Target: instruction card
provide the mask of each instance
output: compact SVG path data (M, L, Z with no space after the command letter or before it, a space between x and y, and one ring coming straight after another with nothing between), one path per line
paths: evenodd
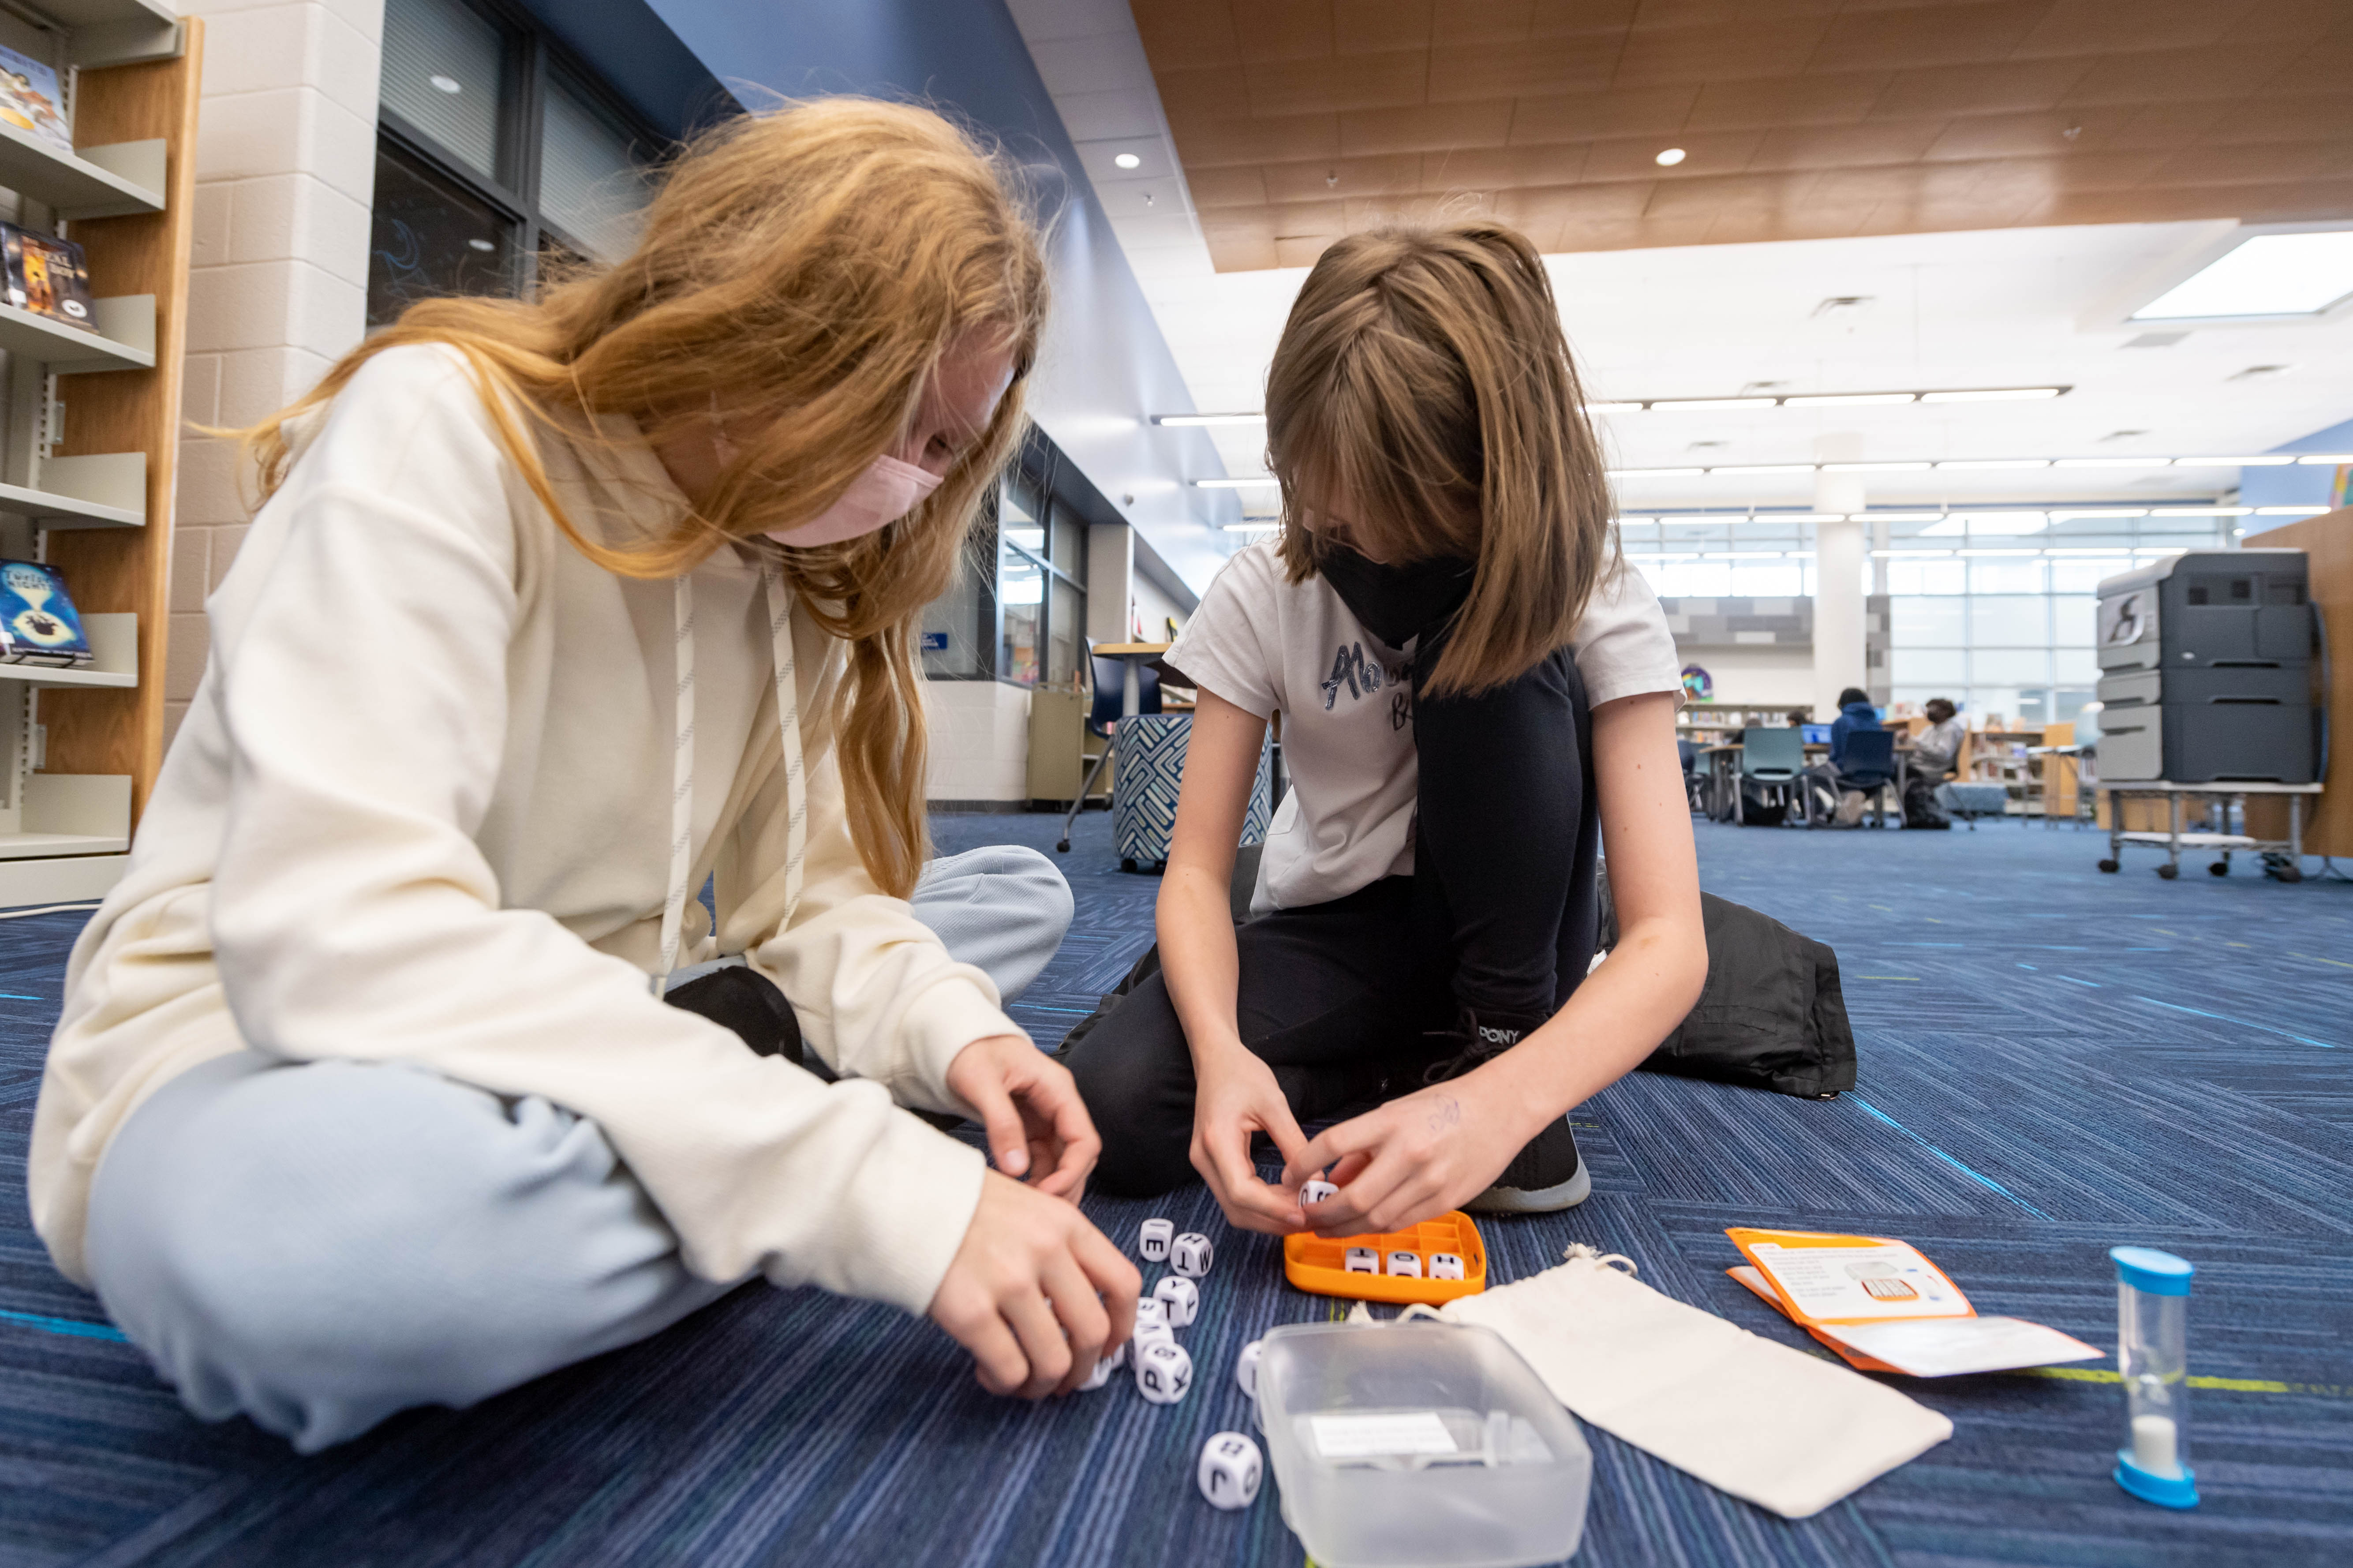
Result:
M1405 1456L1440 1456L1458 1453L1458 1446L1437 1411L1315 1415L1309 1418L1317 1454L1328 1460L1366 1459Z
M1980 1319L1955 1284L1909 1244L1887 1238L1734 1228L1725 1232L1751 1263L1726 1272L1858 1369L1933 1378L2101 1358L2106 1353L2053 1329L2011 1318Z

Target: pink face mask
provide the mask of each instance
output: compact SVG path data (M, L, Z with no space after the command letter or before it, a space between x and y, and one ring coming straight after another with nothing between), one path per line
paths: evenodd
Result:
M943 479L919 467L887 456L878 456L852 482L837 501L813 518L791 527L767 531L766 537L789 546L810 547L837 543L871 533L903 517L939 487Z

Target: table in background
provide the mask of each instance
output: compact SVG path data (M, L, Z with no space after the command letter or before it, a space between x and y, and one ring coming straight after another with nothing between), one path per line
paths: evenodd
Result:
M1166 678L1168 669L1162 658L1172 645L1166 642L1098 644L1092 648L1092 657L1119 659L1124 666L1121 712L1123 718L1138 715L1141 701L1139 670L1145 667L1153 668Z

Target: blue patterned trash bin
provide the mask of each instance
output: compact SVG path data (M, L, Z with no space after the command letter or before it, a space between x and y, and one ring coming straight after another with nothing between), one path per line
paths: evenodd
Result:
M1139 715L1120 720L1114 736L1113 829L1117 854L1124 865L1164 866L1167 858L1191 722L1189 714ZM1243 846L1261 844L1266 837L1272 811L1271 744L1263 747L1240 841Z

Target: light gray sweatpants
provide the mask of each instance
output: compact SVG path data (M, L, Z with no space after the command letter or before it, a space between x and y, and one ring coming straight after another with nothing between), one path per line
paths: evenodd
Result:
M673 1234L593 1122L535 1097L510 1100L416 1067L331 1060L292 1064L246 1050L198 1066L163 1087L117 1131L96 1173L87 1223L86 1258L101 1304L202 1420L243 1415L310 1453L356 1436L398 1410L425 1403L462 1407L556 1368L653 1334L741 1282L701 1280L683 1268ZM1029 983L1057 949L1072 914L1070 892L1051 862L1029 849L1002 847L950 858L928 867L913 904L957 957L987 970L1008 999Z

